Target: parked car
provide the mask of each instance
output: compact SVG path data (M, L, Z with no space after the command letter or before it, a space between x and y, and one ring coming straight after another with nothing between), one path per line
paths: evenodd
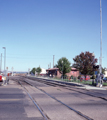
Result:
M0 75L0 82L2 82L2 75Z
M85 80L85 78L86 77L82 76L81 75L80 80Z
M85 76L81 76L80 80L85 80ZM86 78L86 80L90 80L90 76L87 75Z
M107 82L107 78L106 77L102 79L104 80L102 81Z

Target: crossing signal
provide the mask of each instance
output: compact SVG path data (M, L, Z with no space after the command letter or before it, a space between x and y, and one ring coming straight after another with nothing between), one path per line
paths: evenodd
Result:
M99 65L93 65L94 70L95 69L98 69L99 67Z

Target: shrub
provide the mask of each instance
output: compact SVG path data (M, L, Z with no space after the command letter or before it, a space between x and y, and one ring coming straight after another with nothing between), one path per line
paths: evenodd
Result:
M74 81L76 81L76 79L78 78L74 77Z
M96 75L92 75L91 79L96 79Z
M63 79L67 79L69 77L67 75L63 75ZM61 77L62 79L62 76Z
M73 75L69 78L73 79L74 78Z
M79 79L82 77L79 75L78 78Z

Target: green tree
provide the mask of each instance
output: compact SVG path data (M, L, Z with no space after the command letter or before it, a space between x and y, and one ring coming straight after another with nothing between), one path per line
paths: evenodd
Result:
M33 69L29 72L35 74L36 68L31 68Z
M74 59L73 57L74 63L73 67L74 65L76 69L77 68L81 73L82 74L86 75L85 76L85 78L87 74L88 75L94 74L94 71L93 66L96 65L97 61L97 60L94 56L93 58L93 53L87 52L83 53L83 52L79 55L77 55Z
M70 64L71 64L67 58L65 57L60 58L57 62L56 67L59 68L60 73L64 75L63 76L67 73L69 73L71 70Z
M42 70L39 66L36 70L36 71L38 74L39 75Z

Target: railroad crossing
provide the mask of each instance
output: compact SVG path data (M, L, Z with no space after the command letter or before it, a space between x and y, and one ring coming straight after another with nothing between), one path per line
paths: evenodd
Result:
M107 92L106 88L98 88L98 89L95 87L85 86L74 84L67 84L51 80L47 80L45 79L32 77L28 76L24 77L20 76L11 76L13 77L9 77L9 84L5 86L0 85L0 119L5 120L56 120L102 120L106 120L107 116L107 110L106 112L107 104L107 96L106 92Z

